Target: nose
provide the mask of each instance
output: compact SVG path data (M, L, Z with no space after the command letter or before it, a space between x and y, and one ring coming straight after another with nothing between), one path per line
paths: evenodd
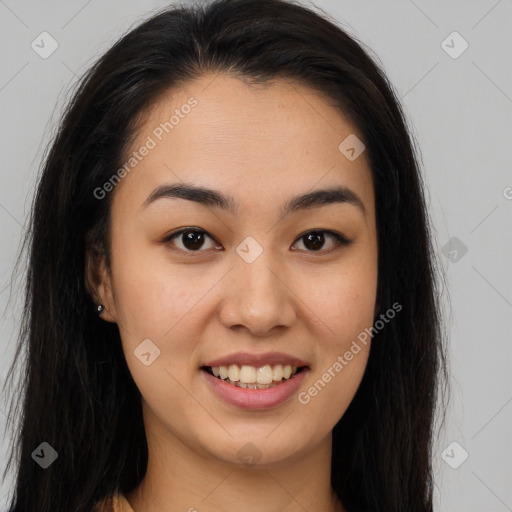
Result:
M293 291L293 285L289 273L284 272L281 265L270 255L270 251L264 251L253 263L248 263L236 254L234 261L234 268L229 272L224 285L223 296L220 306L220 319L225 328L249 331L251 335L259 337L267 337L274 334L277 330L292 326L296 317L296 302L297 298Z

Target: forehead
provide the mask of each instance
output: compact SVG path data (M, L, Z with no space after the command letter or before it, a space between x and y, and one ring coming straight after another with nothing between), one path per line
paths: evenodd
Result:
M355 189L365 201L373 202L371 173L364 153L352 162L340 151L339 146L348 136L362 137L357 128L323 95L294 81L281 79L264 84L252 85L228 74L211 73L170 90L151 106L139 126L137 136L126 154L126 159L143 147L151 147L144 157L140 157L127 178L122 180L116 194L125 187L140 200L143 193L163 183L186 181L222 190L249 203L269 197L284 197L309 190L317 186L330 186L340 184Z

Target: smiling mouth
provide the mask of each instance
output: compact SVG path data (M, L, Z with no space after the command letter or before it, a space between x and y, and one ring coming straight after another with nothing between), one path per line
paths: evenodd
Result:
M206 365L200 368L216 378L234 386L246 389L266 389L274 387L291 379L301 372L308 368L307 366L297 367L289 365L267 365L256 367L245 365L240 366L236 365L222 366L212 367Z

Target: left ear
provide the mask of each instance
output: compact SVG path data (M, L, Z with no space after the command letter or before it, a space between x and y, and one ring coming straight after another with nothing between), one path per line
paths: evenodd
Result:
M94 242L89 239L86 248L84 276L86 290L96 305L102 304L105 309L101 315L101 319L108 322L117 323L117 318L113 292L111 275L106 262L106 253L103 247Z

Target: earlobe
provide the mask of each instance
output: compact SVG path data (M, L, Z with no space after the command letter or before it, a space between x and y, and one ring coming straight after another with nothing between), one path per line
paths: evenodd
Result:
M115 307L112 290L111 277L106 265L105 253L97 247L93 245L89 245L86 251L84 279L87 292L93 301L96 314L101 317L101 319L109 322L116 323L116 318Z
M106 310L106 307L102 304L97 304L95 310L96 314L104 320L109 322L116 323L115 316L111 313Z
M99 317L103 320L113 323L117 323L114 315L108 311L106 307L99 303L96 307L96 312Z

